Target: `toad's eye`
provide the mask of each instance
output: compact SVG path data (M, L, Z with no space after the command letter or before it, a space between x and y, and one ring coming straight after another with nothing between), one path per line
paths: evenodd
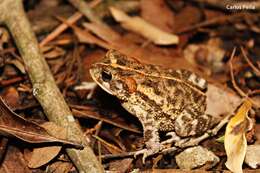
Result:
M101 76L103 81L105 82L109 82L112 78L112 77L111 73L104 71L102 71Z

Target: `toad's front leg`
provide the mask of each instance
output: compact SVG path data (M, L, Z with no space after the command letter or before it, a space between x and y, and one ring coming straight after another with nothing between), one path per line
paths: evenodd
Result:
M154 116L156 113L150 106L140 100L140 102L135 102L139 104L135 104L131 102L123 102L122 105L123 107L138 118L141 123L143 127L144 136L144 140L146 147L145 149L136 152L135 156L142 154L143 154L143 162L145 161L146 157L157 153L163 149L163 145L160 143L160 139L158 131L159 127L159 122L158 122L154 120ZM133 100L135 99L131 99L129 100Z
M158 130L159 129L155 128L156 126L151 125L153 124L145 124L147 123L143 124L144 135L144 139L146 147L146 148L136 152L135 154L135 158L138 155L143 154L143 157L142 160L144 164L145 160L147 157L157 153L160 151L164 148L160 141Z

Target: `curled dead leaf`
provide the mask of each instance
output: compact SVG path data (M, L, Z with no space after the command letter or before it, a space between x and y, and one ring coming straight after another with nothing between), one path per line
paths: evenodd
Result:
M225 163L228 169L235 173L242 173L242 166L245 156L247 148L247 143L246 139L245 134L247 130L248 123L248 119L247 115L252 106L252 103L248 100L246 100L240 107L237 112L235 116L230 120L226 128L224 144L227 156L227 162Z
M60 146L44 146L46 147L34 148L33 150L30 158L28 161L28 167L33 168L37 168L46 164L49 162L58 155L62 147ZM66 129L62 127L56 125L55 123L51 122L47 122L41 125L41 127L43 127L49 133L53 136L58 138L62 138L65 139L66 137Z
M31 168L37 168L46 164L50 161L57 156L61 149L61 147L59 146L46 146L48 147L35 148L32 152L32 154L29 161L28 162L28 167Z
M16 137L24 141L31 143L54 143L52 142L66 144L81 148L82 148L82 145L74 141L71 141L54 137L44 129L44 128L33 122L29 121L18 115L14 112L6 105L1 97L0 98L0 134L8 137L10 136L12 137Z

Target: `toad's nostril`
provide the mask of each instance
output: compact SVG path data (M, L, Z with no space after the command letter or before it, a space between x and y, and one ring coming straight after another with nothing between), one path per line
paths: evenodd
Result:
M102 71L101 76L102 76L102 80L105 82L107 82L111 81L112 77L111 73L104 71Z

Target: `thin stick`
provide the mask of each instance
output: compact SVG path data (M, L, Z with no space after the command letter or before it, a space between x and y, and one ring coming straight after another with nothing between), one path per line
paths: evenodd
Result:
M247 62L248 64L253 70L257 76L260 76L260 70L256 67L254 65L249 59L245 52L244 48L241 46L240 48L242 52L244 58Z
M45 38L40 42L40 47L42 47L48 43L49 42L53 40L57 37L70 26L67 24L71 24L71 25L78 21L83 15L82 13L78 12L75 13L66 20L66 23L63 23L56 28ZM102 0L95 0L93 1L89 4L90 9L91 8L93 8L99 4Z
M249 97L247 96L250 94L247 94L238 87L235 81L234 75L233 72L233 67L232 60L233 60L236 49L236 47L235 47L232 52L231 57L229 61L230 73L232 84L235 89L239 94L241 96L246 99L248 99L252 102L254 107L259 107L259 105L253 100Z
M98 18L91 9L91 8L85 1L81 0L69 0L70 3L76 8L86 17L92 22L94 23L103 24L103 23L99 17Z
M239 94L239 95L243 97L247 97L247 93L246 95L237 85L235 81L233 70L233 66L232 61L234 57L236 51L236 47L235 47L232 52L231 57L229 61L230 73L232 84L235 89Z
M228 20L232 20L238 18L240 18L246 15L245 13L239 13L229 16L223 16L217 17L204 21L200 23L195 24L191 26L183 28L178 31L177 30L177 34L178 34L191 31L196 29L199 28L208 26L218 23L223 22L221 23L228 21Z
M40 47L42 47L48 43L49 42L53 40L69 27L66 23L63 23L56 28L46 37L40 42ZM74 23L80 19L83 15L81 13L77 12L72 15L72 16L67 19L67 23L73 24Z
M115 154L110 154L102 155L101 158L104 159L110 159L121 158L132 157L136 155L136 153L140 152L138 151L132 151L134 152L130 152ZM174 147L169 147L171 148L167 148L155 154L166 154L172 152L174 152L178 150L178 148Z
M68 148L66 150L69 156L79 171L81 173L87 173L91 172L100 173L104 171L102 167L91 148L88 145L86 138L79 125L74 118L70 110L56 84L53 76L49 68L47 63L43 57L39 48L37 40L33 32L27 17L23 8L22 0L0 0L0 23L3 23L7 26L13 37L21 56L22 57L33 87L33 94L40 104L49 120L63 127L67 130L67 139L83 142L84 149L80 150Z
M257 89L252 91L247 95L251 95L260 94L260 89Z

